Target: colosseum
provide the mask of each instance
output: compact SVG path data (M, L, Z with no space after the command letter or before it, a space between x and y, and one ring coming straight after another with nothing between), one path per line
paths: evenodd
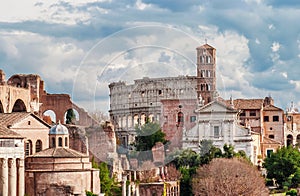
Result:
M194 112L200 99L207 103L211 101L216 91L216 49L207 44L196 48L197 54L197 76L183 76L160 78L151 78L145 77L141 79L134 80L134 84L127 84L124 82L114 82L109 84L110 94L110 117L115 128L119 140L122 145L126 147L134 140L135 134L135 126L144 124L147 119L160 123L164 132L166 133L167 139L171 141L173 146L180 147L180 140L183 129L188 129L194 125L196 116Z

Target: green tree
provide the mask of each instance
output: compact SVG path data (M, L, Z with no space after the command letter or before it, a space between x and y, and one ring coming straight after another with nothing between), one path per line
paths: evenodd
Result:
M199 154L195 152L190 149L188 149L181 151L180 155L175 156L174 160L172 162L175 166L179 170L181 174L180 183L180 195L191 196L193 195L192 190L192 186L191 176L195 174L197 169L201 163L200 156Z
M158 123L150 122L147 121L142 127L136 127L136 132L137 136L134 145L135 146L137 151L151 151L152 147L158 142L163 142L161 143L165 144L169 141L165 139L166 134L165 133L161 131L160 125Z
M67 110L66 119L66 124L74 124L76 119L76 116L73 109L69 109Z
M208 164L212 159L217 158L223 157L221 149L218 148L214 146L212 141L210 140L203 140L200 142L199 149L200 147L201 164L201 165L206 164Z
M120 195L121 193L121 188L119 183L115 180L114 176L112 177L110 177L110 172L108 166L105 162L102 162L99 164L94 161L94 159L92 159L92 167L95 168L99 169L100 171L99 178L100 176L100 182L101 192L108 196Z
M288 147L283 147L279 149L264 160L263 166L266 168L267 172L267 178L272 179L274 178L278 184L280 188L286 187L288 188L293 187L297 187L300 182L300 154L299 150L290 146Z

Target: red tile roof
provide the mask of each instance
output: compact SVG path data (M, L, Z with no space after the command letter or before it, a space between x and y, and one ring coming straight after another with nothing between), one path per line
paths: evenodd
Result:
M27 117L31 115L32 116L42 123L49 127L50 128L51 126L47 124L47 123L37 116L31 113L25 112L14 112L12 113L0 113L0 125L7 127L11 126L16 123L19 122Z
M3 126L0 126L0 138L24 138L24 137L17 133Z
M234 108L239 109L261 109L264 101L263 99L235 99L237 100L233 100L233 102ZM227 104L230 104L230 100L226 100Z
M84 154L69 148L63 148L59 147L61 148L49 148L41 151L31 156L32 157L51 157L58 158L73 157L86 157L89 155Z

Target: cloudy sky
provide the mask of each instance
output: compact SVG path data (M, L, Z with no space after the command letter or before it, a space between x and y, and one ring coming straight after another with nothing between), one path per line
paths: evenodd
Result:
M4 70L7 78L16 73L32 73L40 75L46 84L46 90L50 93L69 93L77 104L90 111L97 110L106 112L109 106L108 97L108 83L116 81L126 81L130 83L134 79L141 78L145 76L156 77L187 75L196 75L195 63L196 57L195 48L206 42L217 49L218 85L219 94L227 100L231 95L235 98L263 98L270 95L274 98L276 105L284 109L293 101L300 106L300 29L299 21L300 15L300 4L298 0L227 0L223 1L213 0L116 0L62 0L58 1L50 0L29 0L23 1L11 0L0 2L0 68Z

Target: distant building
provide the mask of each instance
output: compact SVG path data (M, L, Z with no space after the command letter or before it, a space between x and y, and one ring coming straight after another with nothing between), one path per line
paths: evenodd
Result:
M288 146L292 145L293 146L298 146L299 149L300 145L300 114L297 108L295 108L295 106L293 102L291 102L291 104L289 108L287 110L285 114L284 131L285 145Z
M48 141L49 141L48 137L49 129L52 127L49 125L36 115L31 113L23 112L16 112L12 113L0 113L0 125L1 125L19 134L25 138L24 143L25 149L25 156L31 155L44 149L48 148L49 144Z
M267 156L276 151L279 147L284 145L284 133L283 122L284 114L283 110L275 106L274 105L274 101L271 96L264 99L246 99L226 100L228 105L231 101L234 108L240 111L239 117L241 126L242 125L251 127L251 130L259 134L260 136L261 151L261 155L263 159Z
M177 140L181 137L183 128L189 127L190 120L192 125L195 117L194 110L196 108L197 98L201 95L206 104L212 101L212 97L216 90L216 50L207 43L197 48L197 76L185 76L158 78L146 78L134 80L134 84L127 85L125 82L114 82L109 84L110 94L110 117L115 129L120 144L126 146L134 140L135 134L135 126L143 125L148 118L151 121L155 121L160 123L164 131L167 135L167 139L176 139L170 143L175 147L181 147L181 141Z
M196 110L197 118L196 125L192 128L183 132L182 143L183 141L183 148L193 149L195 152L199 152L199 145L202 140L209 140L213 141L214 146L222 149L225 144L229 145L230 144L234 146L235 151L244 151L254 164L257 162L256 157L257 153L260 153L258 143L254 141L252 136L250 126L249 128L242 126L238 123L238 111L231 107L225 104L220 101L215 100L205 105L200 104L198 109Z
M59 123L59 124L52 127L49 132L49 141L50 147L26 158L26 194L31 195L85 195L85 191L91 191L96 194L100 194L100 187L99 170L93 169L89 160L89 156L76 151L69 148L69 134L67 128Z
M24 195L25 186L24 169L24 152L23 137L15 132L10 130L7 128L0 125L0 180L0 195L3 196L15 195L22 196Z

